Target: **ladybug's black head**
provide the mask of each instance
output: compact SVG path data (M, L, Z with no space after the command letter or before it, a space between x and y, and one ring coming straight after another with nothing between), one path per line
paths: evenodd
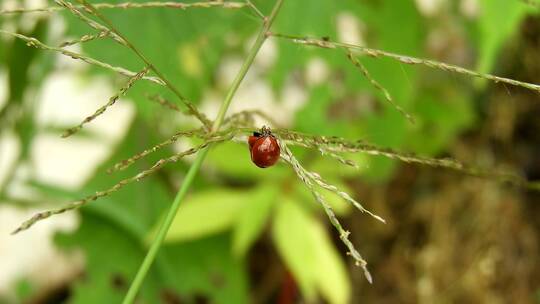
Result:
M271 129L269 127L265 126L264 125L261 129L261 132L263 136L268 136L272 135L271 133Z

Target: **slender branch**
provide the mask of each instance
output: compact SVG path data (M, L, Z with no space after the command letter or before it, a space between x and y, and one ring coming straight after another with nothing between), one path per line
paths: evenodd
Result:
M179 161L182 158L187 155L195 153L202 150L206 147L213 143L229 140L231 137L222 137L220 138L214 138L205 142L200 145L182 152L174 155L167 158L161 159L148 169L144 170L129 178L122 180L107 190L99 191L94 194L77 201L72 202L59 208L41 212L36 214L28 220L24 222L16 229L11 234L15 234L28 229L38 222L54 215L65 213L65 212L80 208L88 203L109 195L121 189L127 185L134 182L138 182L159 170L160 169L167 164Z
M348 253L355 260L355 264L363 269L365 276L369 283L373 282L372 276L367 268L367 262L356 249L352 243L348 238L350 232L344 229L337 218L330 205L325 201L323 197L314 187L314 182L320 185L314 178L315 176L305 170L293 155L284 142L280 140L279 143L281 150L281 157L285 162L289 163L299 178L308 188L318 203L322 206L330 221L339 233L341 241L345 244L348 249ZM337 189L328 189L331 191L338 190ZM364 208L360 206L361 210L365 210ZM378 218L383 222L382 218Z
M257 16L263 20L265 19L265 17L262 13L250 0L246 0L246 2L247 6L251 8L255 13Z
M478 168L466 165L456 160L449 158L433 158L415 155L416 154L399 152L388 148L384 148L361 141L351 141L337 137L316 136L282 129L274 129L273 132L292 145L321 150L325 152L342 153L346 152L353 153L358 152L376 156L380 156L408 163L415 163L427 166L445 168L450 169L473 176L505 182L517 186L538 191L540 190L540 182L532 181L528 181L522 177L514 173Z
M178 90L138 49L122 34L118 31L109 19L102 14L92 5L85 0L76 0L80 3L90 12L106 24L107 24L109 30L121 38L127 47L131 49L158 77L164 81L166 85L181 101L198 120L209 130L210 126L203 115L199 112L195 105L182 95Z
M155 102L166 108L170 109L179 113L181 113L185 114L184 111L181 110L179 106L174 103L166 99L159 95L151 95L153 96L147 95L146 97L150 100Z
M125 9L148 8L169 8L185 10L191 8L210 8L219 7L229 9L239 9L248 6L248 4L241 2L210 1L209 1L204 2L183 3L179 2L148 2L136 3L132 2L116 3L97 3L92 5L97 9ZM59 7L42 7L44 8L25 9L27 8L6 9L0 10L0 15L9 14L34 13L50 13L63 10L65 8ZM84 6L76 6L76 8L84 8Z
M90 34L84 35L77 39L69 41L63 42L59 47L63 48L65 47L87 42L103 38L109 36L109 32L107 31L102 31L96 34Z
M75 59L81 60L86 63L108 69L113 71L124 76L130 77L134 77L137 73L128 70L123 68L114 66L97 60L87 56L64 49L56 47L49 46L43 43L35 38L26 36L21 34L5 31L0 29L0 33L12 36L20 39L26 42L28 47L33 47L39 49L57 52L68 57ZM165 85L165 83L160 79L156 77L148 76L144 76L142 79L156 83L160 85Z
M123 160L116 164L111 168L106 171L109 173L122 170L127 168L138 160L146 156L178 141L179 138L184 137L203 137L205 133L201 128L196 130L178 132L171 137L165 141L160 143L133 156L127 159ZM196 153L198 150L191 149L183 152L184 156L190 155Z
M101 32L106 32L108 36L112 38L116 42L124 46L127 46L124 40L115 33L110 31L108 28L88 17L80 11L80 9L75 6L70 2L63 0L54 0L58 5L67 9L77 18L85 23L92 28Z
M209 120L205 114L201 112L196 111L195 113L192 108L188 108L187 114L186 112L181 110L177 105L173 103L159 95L154 95L152 96L148 96L149 99L156 102L162 106L173 110L177 112L189 115L198 116L200 121L203 121L203 125L208 126L212 124L211 120Z
M129 89L139 80L150 71L147 66L143 70L128 80L128 81L116 94L109 98L108 102L97 110L91 115L87 117L78 125L74 127L67 129L62 135L63 138L66 138L76 133L83 128L85 124L89 123L105 112L109 107L113 106L120 97L124 96Z
M304 174L307 176L320 187L325 189L334 193L355 207L362 212L369 214L370 216L383 223L387 222L381 217L377 215L363 207L360 203L353 199L350 195L345 192L340 190L335 186L328 183L324 180L322 178L318 173L312 172L305 170Z
M319 150L322 156L327 155L335 159L341 163L345 165L350 166L356 169L360 169L359 168L358 164L352 160L344 158L340 155L334 152L328 150L323 147L319 147Z
M368 70L354 55L350 50L347 50L347 57L362 73L370 83L374 87L378 90L382 92L384 96L388 103L392 106L406 118L409 122L414 123L413 117L408 113L400 106L394 102L389 92L378 82L372 77Z
M345 43L337 42L321 39L288 35L274 33L270 33L271 36L287 40L298 44L309 45L322 48L333 49L339 48L347 50L355 50L375 58L382 57L390 58L406 64L421 65L436 69L470 76L489 80L498 83L500 82L515 86L521 87L538 92L540 92L540 85L515 80L511 79L478 72L454 65L427 59L423 59L414 57L397 54L381 50Z
M279 127L279 124L271 117L262 111L256 109L254 110L244 110L233 114L226 118L223 123L225 125L233 125L237 127L241 125L246 126L251 126L254 122L254 116L257 116L265 120L269 123L274 127Z

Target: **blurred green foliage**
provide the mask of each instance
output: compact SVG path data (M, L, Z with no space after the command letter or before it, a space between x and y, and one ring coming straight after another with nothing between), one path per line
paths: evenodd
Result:
M351 290L341 250L336 248L320 218L321 210L290 168L281 165L263 171L252 165L245 146L229 143L213 148L204 165L216 172L217 178L202 173L177 216L156 264L145 281L141 297L149 303L172 294L189 303L202 296L214 303L249 303L250 290L246 258L255 242L268 231L280 257L296 279L304 296L309 300L321 295L330 303L347 303ZM383 146L430 155L442 153L462 131L473 126L476 118L473 92L468 85L469 80L420 67L412 67L383 59L361 58L373 76L393 95L396 102L413 114L417 122L413 126L385 102L381 96L340 51L303 47L284 41L278 41L278 59L264 75L278 95L286 80L297 71L305 69L312 58L320 58L329 66L329 81L311 87L306 85L308 101L295 115L293 129L314 134L361 138ZM57 243L67 250L81 248L86 257L85 276L73 285L70 303L117 303L122 298L148 247L149 242L174 194L168 181L185 172L189 164L183 162L167 168L164 172L82 208L82 224L74 234L58 236ZM196 9L190 10L156 9L106 10L105 13L114 23L193 103L199 103L206 90L215 86L216 70L226 55L244 55L246 43L258 30L258 19L246 10ZM337 38L336 19L340 13L347 12L357 17L365 26L364 39L369 46L412 56L426 57L427 27L437 26L437 21L422 17L412 1L295 0L286 1L274 27L274 32ZM175 100L165 89L141 81L128 94L136 106L138 115L129 132L110 159L98 168L95 175L81 190L71 191L37 183L32 185L45 196L60 202L76 199L113 185L123 177L130 176L173 151L164 149L122 173L107 175L104 170L114 163L165 139L167 135L154 131L157 106L146 101L145 94L158 93ZM515 30L526 10L519 1L485 0L480 2L482 12L477 21L467 25L467 43L478 52L476 66L480 72L490 72L504 42ZM360 178L369 182L385 182L391 177L397 164L392 160L358 155L349 156L361 165L360 171L335 165L335 161L321 158L311 152L297 151L299 160L349 193L347 180ZM51 57L17 42L0 49L3 66L9 69L10 93L8 107L17 107L29 85L39 86L39 79L28 79L28 68L32 62L47 67L46 61ZM82 50L92 57L133 70L141 70L142 64L132 53L108 40L85 43ZM330 115L332 108L346 107L362 93L377 99L372 110L351 112L346 115ZM23 116L17 120L17 132L25 147L29 147L34 133L32 117ZM66 21L66 35L78 37L91 32L87 26L66 12L61 12ZM337 214L345 217L352 209L333 194L325 193ZM39 22L31 35L42 39L47 22ZM268 11L273 1L254 1L264 12ZM186 123L170 122L170 129L189 127ZM28 296L28 284L20 284L19 294ZM92 73L109 73L92 68ZM427 81L432 76L439 81Z

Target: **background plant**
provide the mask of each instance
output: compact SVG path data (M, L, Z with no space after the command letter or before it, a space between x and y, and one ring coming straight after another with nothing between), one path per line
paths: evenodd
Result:
M418 88L412 86L421 76L414 68L404 67L391 62L366 61L366 66L373 78L365 79L358 69L358 65L351 64L343 52L328 52L324 50L304 50L300 51L290 44L280 43L280 55L269 73L274 87L278 92L283 88L285 79L292 68L296 68L308 62L304 52L310 55L324 58L338 71L345 74L344 87L330 83L320 83L310 88L311 99L307 106L297 114L297 124L293 129L314 134L338 135L348 138L357 138L364 134L368 134L372 143L377 143L383 146L396 148L400 147L426 154L440 152L458 132L472 124L474 112L467 98L467 92L454 94L461 94L465 96L452 96L453 103L441 105L440 101L423 95L435 95L444 88L428 88L432 93L417 92ZM169 235L170 241L175 244L180 241L211 235L233 227L234 234L232 242L234 250L237 254L244 254L252 241L258 236L273 207L277 209L272 227L274 239L281 254L298 281L306 297L314 297L317 290L329 299L339 302L346 298L349 291L344 278L343 268L337 255L311 213L309 205L304 205L300 200L312 204L313 198L305 199L306 190L304 185L298 184L299 190L283 193L280 189L270 185L276 185L276 181L287 181L294 177L290 169L277 168L270 172L266 171L261 172L252 167L245 155L245 147L228 144L218 148L209 158L209 163L219 169L225 176L248 184L257 179L257 186L237 191L230 191L229 187L213 191L201 191L201 198L197 204L197 195L191 198L196 202L186 205L187 215L178 215L181 219ZM371 30L383 32L380 36L390 35L384 41L378 42L377 47L394 50L411 55L415 55L421 51L420 43L421 39L417 37L417 44L413 43L421 27L412 4L398 4L393 6L372 7L368 5L356 9L365 8L360 15L369 20L370 15L364 12L372 10L373 18L377 17L377 22L370 26ZM376 87L371 86L372 79L377 79L396 99L405 109L413 108L414 117L419 121L419 125L409 126L406 121L393 107L383 109L382 113L368 114L358 123L357 117L352 118L353 126L347 118L327 116L329 106L336 100L345 99L359 89L373 90L374 94L380 94ZM300 36L293 41L326 47L331 46L326 39L312 39L301 36L313 31L317 35L335 37L336 33L332 29L331 22L332 14L330 14L319 23L314 26L310 20L315 17L306 12L305 29L296 23L287 26L287 22L295 21L296 11L306 7L312 7L304 3L294 3L282 12L282 21L276 25L279 32L292 33L297 30ZM489 34L480 37L486 40L481 45L482 58L493 58L486 63L480 62L478 69L482 71L489 71L495 55L500 45L510 30L501 30L498 36L493 36L489 30L495 23L503 29L507 28L512 29L526 10L517 3L498 5L508 5L508 11L516 13L504 18L504 23L494 17L484 17L489 20L479 22L479 33L484 28ZM390 177L395 163L379 158L369 162L368 169L361 166L367 161L361 156L355 154L349 156L359 164L365 178L380 181ZM163 54L166 50L159 48L159 54L155 54L158 50L149 48L145 42L147 36L139 29L123 29L128 37L133 37L136 45L147 46L143 53L148 54L156 66L173 69L168 62L158 63L160 59L165 60L170 57ZM340 180L344 177L359 176L353 168L336 171L335 162L317 159L311 166L324 178ZM124 216L129 213L129 207L115 214L124 218L118 221L130 231L136 233L136 239L143 240L148 238L144 233L156 220L159 213L157 209L153 218L148 220L148 213L140 214L149 225L145 227L134 227L138 221ZM114 54L109 52L103 53L103 48L92 49L92 44L85 44L85 51L100 56L104 62L113 62L137 72L140 68L123 53ZM140 92L153 93L154 88L141 82L133 88L132 94L141 114L149 116L155 110ZM186 83L187 89L186 96L193 96L196 101L205 80L187 74L177 73L169 73L178 78L173 83ZM306 267L305 259L310 256L311 248L326 248L329 252L320 256L309 257L314 265L324 260L328 266L327 270L335 275L322 277L310 271L314 268ZM389 20L395 19L392 13L401 10L410 12L412 19L405 23L412 27L416 26L416 30L411 30L410 39L404 39L408 33L403 31L403 24L395 24L395 28L391 28ZM212 46L211 50L197 46L197 50L204 50L208 52L219 52L219 46L223 44L222 36L217 35L209 38ZM209 218L208 222L215 225L207 225L198 220L186 225L186 221L208 216L208 210L213 210L221 221ZM246 195L246 200L252 197L250 191L261 196L259 209L253 202L242 204L240 198ZM344 8L340 6L323 3L320 11L331 12L330 7L338 11ZM161 271L168 274L163 276L173 276L169 270L175 268L162 261ZM35 185L43 192L64 193L58 189L51 189L45 185ZM294 151L300 158L306 157L308 164L313 157L308 152ZM411 82L406 82L396 76L401 68L405 69L406 77ZM336 212L345 214L348 209L336 201ZM485 4L485 11L498 11L500 6ZM122 13L111 12L114 16L113 20L122 24ZM372 146L371 150L380 153L395 153ZM219 30L224 30L222 19L216 26L218 34L224 34ZM131 153L127 153L113 159L123 159L137 152L132 149ZM212 55L205 57L205 67L211 64ZM218 196L221 201L227 202L226 198L231 196L231 203L220 204L216 199ZM207 69L209 76L216 66L217 61ZM159 93L165 94L165 98L171 100L176 97L161 91ZM323 142L315 140L316 147L324 148ZM345 4L345 8L354 11L354 4ZM84 295L81 299L92 296L97 297L101 293ZM180 22L176 15L170 15L174 22ZM86 28L77 32L77 37L85 33ZM433 140L425 141L427 131ZM306 231L313 233L313 237L305 237ZM267 7L261 2L261 10L268 11ZM149 27L149 36L154 36L155 32ZM248 37L251 31L244 29L246 33L239 32ZM216 14L215 10L211 13L199 12L193 14ZM403 40L391 36L391 30ZM182 278L182 270L173 275ZM159 287L174 283L164 281ZM420 101L414 101L417 94L421 96ZM115 182L109 183L98 189L106 188ZM121 153L127 152L128 148L123 146ZM286 130L281 136L292 135ZM163 22L163 18L152 18L159 22ZM296 138L309 139L304 134ZM194 27L212 29L211 24L204 27ZM397 153L402 159L408 155ZM101 183L105 177L97 175ZM290 227L292 223L298 223L298 227ZM150 290L146 297L153 298ZM70 31L76 31L77 27L70 27ZM163 39L164 43L172 41L172 39ZM176 14L164 11L159 14ZM180 126L173 129L183 129L187 126ZM408 49L406 41L412 41ZM369 146L362 146L363 150L369 149ZM301 247L298 242L307 242ZM312 229L301 229L301 227L312 227ZM306 251L298 252L299 247ZM151 13L143 11L144 16ZM399 48L394 45L401 42ZM223 265L227 265L226 261L221 261ZM138 125L145 125L142 120ZM434 131L431 126L438 126ZM328 278L339 278L332 281ZM380 29L376 26L380 21ZM287 205L285 201L293 201ZM213 35L211 32L203 35ZM191 46L186 46L188 52ZM446 115L450 112L456 115ZM327 153L333 151L318 151ZM138 171L132 171L132 176ZM163 205L168 204L164 199ZM77 20L75 24L82 24ZM82 195L75 195L78 199ZM444 64L438 67L445 68ZM454 88L456 83L451 83ZM492 172L486 175L492 176ZM243 214L251 210L249 214ZM87 225L86 219L83 225Z

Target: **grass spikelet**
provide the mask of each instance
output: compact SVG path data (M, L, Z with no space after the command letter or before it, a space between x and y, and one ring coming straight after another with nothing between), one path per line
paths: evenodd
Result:
M375 156L380 156L408 163L413 163L433 167L437 167L449 169L473 176L484 178L533 190L540 190L540 183L536 182L528 181L519 175L511 172L506 172L498 170L479 168L471 166L450 158L435 158L420 156L410 153L399 152L388 148L383 148L360 140L356 141L352 141L337 137L315 136L282 129L276 129L272 131L277 134L284 140L293 145L336 153L341 153L346 152L353 153L357 152Z
M182 95L179 91L146 57L141 51L137 48L122 34L116 29L111 21L103 15L91 4L84 0L76 0L83 5L86 11L99 19L107 25L105 28L113 33L122 41L124 45L136 54L164 83L181 101L188 109L190 114L194 116L204 125L207 130L211 130L211 124L201 112L197 108L194 104Z
M84 35L80 38L62 43L59 47L62 48L73 45L87 42L99 39L106 37L110 34L109 31L103 30L105 31L102 31L97 34L90 34Z
M394 102L392 97L386 88L385 88L378 82L372 77L368 70L354 55L350 50L347 50L347 57L351 62L354 65L358 68L370 83L373 87L382 92L386 101L406 118L410 122L414 124L414 118L408 113L400 106Z
M108 69L114 72L127 77L134 77L138 73L120 67L116 67L84 55L77 53L64 49L56 47L49 46L35 38L26 36L18 33L14 33L3 30L0 30L0 33L15 37L24 41L27 43L27 46L32 47L39 49L57 52L65 56L69 57L73 59L80 60L86 63ZM162 86L166 85L160 78L156 77L148 76L144 76L142 79L153 82Z
M157 103L162 106L166 108L177 112L187 114L179 108L177 105L171 102L159 95L153 95L151 96L147 96L148 99Z
M40 221L55 215L61 214L65 212L80 208L88 203L109 195L121 189L128 184L142 180L160 169L167 164L179 161L182 158L187 155L193 154L205 148L211 144L225 141L231 139L230 135L225 137L218 137L208 140L197 146L174 155L167 158L161 159L148 169L144 170L129 178L122 180L107 190L99 191L94 194L77 201L72 202L62 207L37 213L29 219L21 224L18 228L13 231L12 234L16 234L20 232L28 229L35 224Z
M83 128L85 124L89 123L105 112L109 107L113 106L120 97L124 96L129 89L134 85L134 83L143 78L149 71L148 67L145 67L142 71L138 73L127 81L126 85L121 88L116 94L111 97L107 103L98 109L91 115L85 118L80 124L65 131L62 135L63 139L64 138L68 137L76 133Z
M115 33L111 31L106 27L83 14L79 9L69 2L64 0L54 0L58 5L67 9L76 17L87 24L90 27L100 32L104 32L115 41L122 45L127 46L125 41Z
M328 151L322 147L319 147L318 151L319 150L322 156L329 156L335 159L341 163L345 165L350 166L356 169L359 169L359 166L353 160L347 159L338 154L334 152Z
M165 141L158 144L135 155L116 164L111 168L107 170L108 173L112 173L116 171L120 171L126 169L138 160L148 155L176 142L179 138L184 137L197 137L202 138L205 133L202 129L195 130L178 132L171 137ZM195 150L189 149L191 150L187 150L183 156L186 156L198 152Z
M368 214L377 220L383 223L387 222L381 217L364 208L360 203L355 200L347 193L338 189L337 187L328 183L324 180L322 178L318 173L306 171L305 174L311 178L316 184L325 189L334 193L355 207L359 210Z
M274 119L262 111L256 109L254 110L244 110L233 114L229 116L224 120L224 124L231 125L238 127L247 126L253 127L255 123L255 117L259 117L266 121L274 127L278 127L279 125Z
M341 240L348 249L348 253L355 261L356 265L362 268L367 281L371 284L373 281L372 277L367 267L367 262L360 254L348 238L350 232L345 230L337 218L331 207L324 199L321 194L317 192L313 184L314 180L310 173L304 169L283 141L279 139L279 144L281 148L281 158L291 166L299 178L308 188L316 200L323 208L333 226L335 227L339 234Z
M405 64L418 65L423 65L434 69L438 69L443 71L455 73L488 80L499 84L499 82L535 91L540 93L540 85L520 81L493 75L492 74L482 73L467 69L459 66L427 59L418 58L389 52L377 49L370 48L357 45L313 38L279 34L275 33L269 33L271 36L287 40L298 44L315 46L322 48L334 49L338 48L350 51L355 50L375 58L384 57L392 59Z
M152 101L156 102L164 107L186 115L191 115L196 117L206 128L208 131L213 122L203 113L199 111L194 107L192 103L186 100L183 100L184 105L188 108L187 112L182 110L179 106L172 102L166 99L159 95L154 95L147 97Z
M221 1L206 1L186 3L180 2L163 2L153 1L151 2L135 2L113 3L97 3L93 5L96 9L129 9L152 8L168 8L185 10L191 8L215 8L219 7L227 9L240 9L249 5L243 2ZM66 7L45 7L41 8L35 8L31 9L21 8L0 10L0 15L31 13L51 13L63 10ZM73 6L77 9L85 8L83 6Z

